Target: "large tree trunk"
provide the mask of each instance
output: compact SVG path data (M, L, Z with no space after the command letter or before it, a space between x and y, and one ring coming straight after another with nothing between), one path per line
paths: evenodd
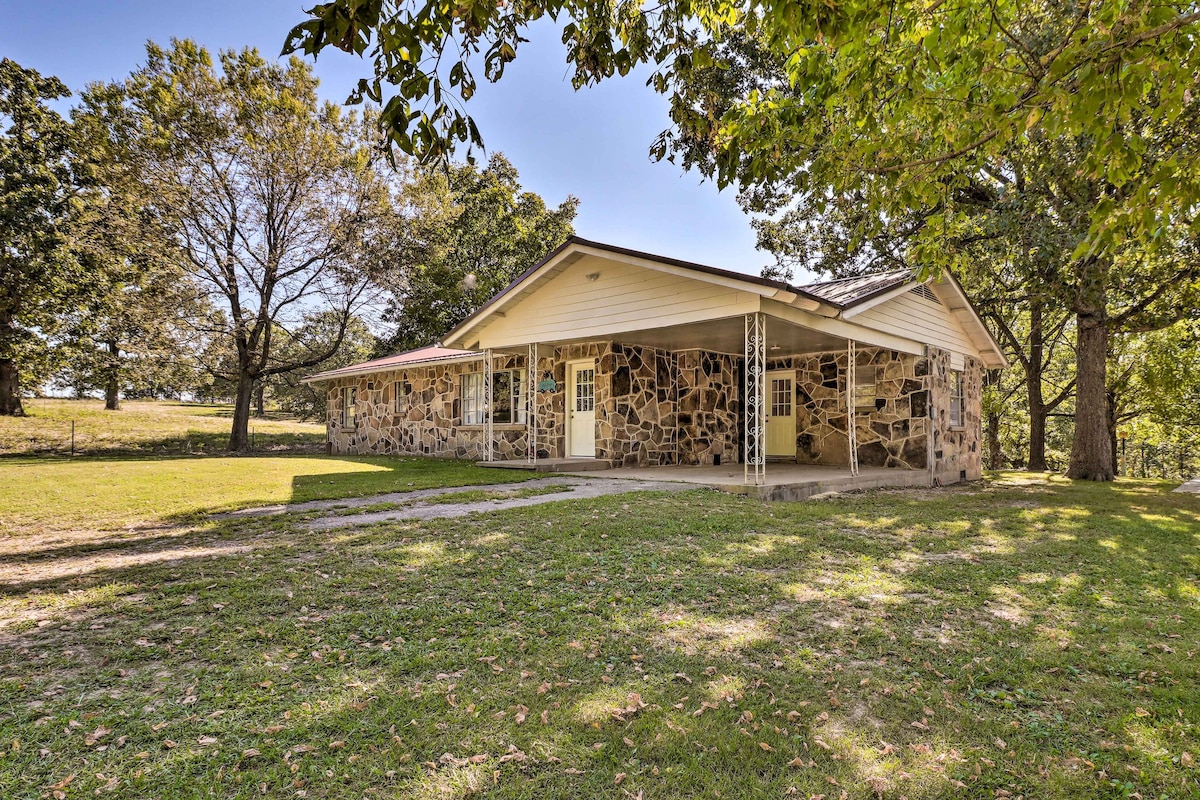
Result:
M249 435L248 431L255 377L247 369L239 370L239 376L236 393L232 427L229 443L229 451L234 452L247 452L250 448Z
M999 470L1003 468L1003 462L1000 439L1000 414L995 411L987 411L988 470Z
M119 353L119 347L115 341L108 341L107 345L109 360L106 370L105 393L105 409L115 411L120 410Z
M1030 419L1029 430L1029 456L1026 468L1030 471L1039 472L1047 471L1047 464L1045 455L1046 433L1046 426L1049 414L1041 397L1040 382L1036 389L1030 384L1028 401Z
M1109 435L1109 416L1107 384L1108 328L1106 305L1107 266L1101 262L1088 259L1077 268L1079 295L1076 307L1077 333L1076 364L1076 402L1075 423L1071 457L1066 477L1085 480L1110 481L1114 478L1111 443Z
M1120 475L1120 469L1117 430L1118 423L1117 416L1117 403L1115 393L1110 391L1106 393L1107 404L1106 402L1107 430L1111 455L1112 470L1114 475Z
M19 389L19 378L17 365L14 359L0 359L0 416L24 416L24 412Z
M0 358L0 416L24 416L24 410L21 402L18 367L16 361L11 358ZM15 338L17 330L10 311L0 312L0 335L11 340Z
M1042 309L1040 303L1033 303L1030 312L1030 336L1029 366L1026 377L1027 399L1030 420L1029 425L1029 450L1026 466L1027 471L1042 472L1047 470L1045 454L1045 434L1048 411L1045 404L1043 391L1044 335L1042 324Z
M265 387L264 383L260 381L256 386L254 398L255 412L255 416L259 418L265 417Z

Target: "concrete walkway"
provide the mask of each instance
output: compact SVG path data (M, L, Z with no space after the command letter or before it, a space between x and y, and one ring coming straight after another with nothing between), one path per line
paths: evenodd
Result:
M319 501L245 509L217 516L227 518L261 517L295 513L328 512L305 522L307 528L321 530L372 524L390 521L415 521L459 517L474 513L526 507L574 499L587 499L616 494L645 491L676 491L693 490L699 487L681 482L563 476L511 483L465 486L392 493L337 500ZM510 494L514 496L455 502L449 498L456 494L481 492L492 494ZM353 509L389 503L397 507L360 513L349 513ZM560 490L525 496L520 496L521 490L555 488Z
M1195 478L1172 490L1175 492L1200 494L1200 478Z

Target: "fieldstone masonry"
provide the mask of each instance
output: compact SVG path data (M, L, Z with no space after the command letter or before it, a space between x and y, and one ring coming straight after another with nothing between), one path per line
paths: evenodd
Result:
M607 341L538 348L537 381L553 380L555 389L538 391L536 447L539 459L564 456L567 362L590 359L596 361L596 457L618 466L739 463L741 435L741 357L698 350L672 351ZM980 361L966 358L963 426L949 427L950 353L931 347L923 357L877 348L859 348L855 371L874 378L876 395L871 406L860 405L855 412L859 465L928 470L931 450L935 475L944 482L980 477ZM341 379L329 385L328 447L334 453L409 454L484 459L487 447L483 425L462 425L459 392L461 375L482 370L482 358ZM797 463L842 466L849 464L845 384L847 352L843 351L769 359L768 368L796 371ZM527 459L529 440L526 424L494 424L496 459ZM342 426L342 388L357 386L356 424L351 430ZM496 355L496 369L525 369L525 355ZM409 402L397 410L394 395L397 380L410 382Z
M927 465L928 394L925 380L928 369L927 359L878 348L859 348L856 354L856 370L860 382L874 383L876 397L867 405L860 401L855 408L855 426L860 466L925 469ZM797 463L839 466L849 464L848 414L846 392L846 368L848 352L795 356L782 362L771 360L769 369L796 369Z

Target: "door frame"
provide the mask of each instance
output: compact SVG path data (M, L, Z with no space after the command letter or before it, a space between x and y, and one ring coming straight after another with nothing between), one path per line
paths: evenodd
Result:
M783 418L770 413L772 402L771 382L773 377L785 377L791 381L791 390L790 403L793 434L791 438L791 447L790 452L782 453L769 453L770 436L766 434L764 444L764 453L768 458L787 459L795 459L797 455L796 438L797 412L796 388L798 371L792 367L787 369L767 370L764 375L765 392L764 425L764 435L772 417Z
M567 388L564 412L564 431L565 453L567 458L587 459L596 457L596 436L595 411L596 407L595 394L597 379L596 358L567 361L565 367ZM573 454L574 437L572 431L573 426L572 422L576 401L576 392L575 371L577 367L582 368L589 368L593 370L593 420L591 440L592 439L591 456Z

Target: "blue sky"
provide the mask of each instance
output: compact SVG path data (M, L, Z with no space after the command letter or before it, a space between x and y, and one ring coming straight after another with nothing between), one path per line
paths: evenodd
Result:
M519 169L524 186L555 204L571 193L582 200L576 225L579 236L755 274L772 258L755 249L753 233L730 188L723 192L668 163L651 163L647 154L650 143L667 124L666 101L644 85L644 76L618 79L578 92L572 90L558 33L548 24L534 29L500 84L484 84L467 107L479 124L489 151L503 151ZM57 75L75 91L90 81L121 79L144 60L144 42L189 37L213 50L253 45L272 57L277 54L290 26L303 18L302 8L316 0L207 0L203 3L175 0L0 0L0 55L46 74ZM357 78L367 74L367 65L350 56L329 50L315 65L324 97L341 103Z

